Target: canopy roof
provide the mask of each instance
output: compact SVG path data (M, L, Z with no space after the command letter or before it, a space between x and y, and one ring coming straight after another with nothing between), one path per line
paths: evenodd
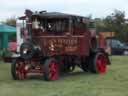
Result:
M15 33L16 32L16 28L5 24L0 24L0 32L4 32L13 33L11 32Z
M59 12L38 12L34 13L31 15L32 17L35 16L42 18L69 18L73 17L80 18L87 18L85 17L76 15L63 13ZM23 16L18 19L25 19L26 16Z
M32 14L32 16L39 16L39 17L42 17L42 18L45 17L45 18L70 18L70 17L83 17L83 16L77 16L78 15L66 14L66 13L60 13L60 12L40 12L40 13L34 13L34 14ZM85 18L85 17L84 18Z

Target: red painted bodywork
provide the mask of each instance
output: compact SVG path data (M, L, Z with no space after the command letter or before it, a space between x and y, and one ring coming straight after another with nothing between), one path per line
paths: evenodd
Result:
M95 37L97 38L98 46L98 48L105 49L106 45L106 43L105 39L101 34L97 32Z
M90 41L92 37L89 31L85 32L83 33L85 34L78 35L70 34L69 36L65 34L63 35L51 35L47 34L47 32L43 34L43 32L39 31L37 32L33 31L33 38L40 46L42 50L42 54L44 54L44 56L60 55L76 55L85 56L89 56L90 48ZM96 36L95 37L98 43L98 48L102 48L104 49L106 45L105 42L105 38L101 35L99 34L101 33L96 33ZM54 46L54 50L50 50L50 46L51 47Z
M66 32L62 35L49 35L46 31L46 34L44 31L44 33L40 31L39 33L39 31L37 32L33 31L33 38L40 46L42 50L42 54L46 55L44 56L60 55L79 55L83 56L84 55L88 56L89 54L89 44L90 40L89 42L90 34L89 34L90 32L89 31L82 33L84 34L79 35L69 34L71 35L67 35L65 34L69 32ZM53 47L52 46L54 47L53 51L52 48L49 47Z
M39 23L42 20L67 20L70 22L66 23L69 28L67 29L66 30L66 31L58 33L53 32L49 32L46 30L42 30L41 28L37 28L33 29L31 25L27 25L31 30L32 38L37 44L40 48L41 50L41 54L44 56L62 55L74 55L85 56L89 56L90 51L91 47L91 38L96 38L98 46L98 48L105 48L105 41L103 37L98 33L94 31L92 35L92 33L89 27L89 20L85 17L72 15L68 14L58 13L57 12L49 13L46 12L46 13L33 14L30 16L27 17L31 18L29 22L28 20L28 24L32 24L32 22L38 18L39 18ZM86 24L86 30L84 31L82 30L83 26L82 24ZM78 20L84 20L79 22L77 25L75 24L78 18ZM70 21L71 19L72 21L71 23ZM73 24L73 20L75 21Z

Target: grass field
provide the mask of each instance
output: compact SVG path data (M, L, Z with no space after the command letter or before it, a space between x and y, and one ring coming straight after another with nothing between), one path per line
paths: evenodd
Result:
M112 65L108 66L108 69L106 73L98 75L89 73L85 73L80 70L75 71L77 72L70 73L60 76L59 80L51 82L47 82L42 79L44 78L40 76L38 77L29 78L29 79L21 81L16 81L12 80L10 73L10 65L12 64L5 64L2 62L0 62L0 96L128 96L128 57L126 56L114 56L112 59Z

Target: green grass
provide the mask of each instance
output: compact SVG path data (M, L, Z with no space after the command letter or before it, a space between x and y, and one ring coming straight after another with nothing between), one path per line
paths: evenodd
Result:
M98 74L85 73L80 70L75 71L77 72L70 73L63 75L60 76L59 80L50 82L47 82L43 80L43 77L34 77L30 79L31 78L22 81L18 81L12 80L10 72L10 65L12 64L5 64L2 62L0 62L0 96L128 96L128 57L126 56L114 56L112 59L112 65L108 66L108 69L106 73L104 74L96 75Z

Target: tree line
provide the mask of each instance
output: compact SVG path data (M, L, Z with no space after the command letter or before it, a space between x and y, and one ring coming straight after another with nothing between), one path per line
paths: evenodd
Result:
M118 10L114 10L114 12L113 13L109 15L104 18L100 18L96 19L96 23L97 31L102 32L115 32L115 38L116 38L124 42L128 42L128 19L126 19L125 12L123 11Z

